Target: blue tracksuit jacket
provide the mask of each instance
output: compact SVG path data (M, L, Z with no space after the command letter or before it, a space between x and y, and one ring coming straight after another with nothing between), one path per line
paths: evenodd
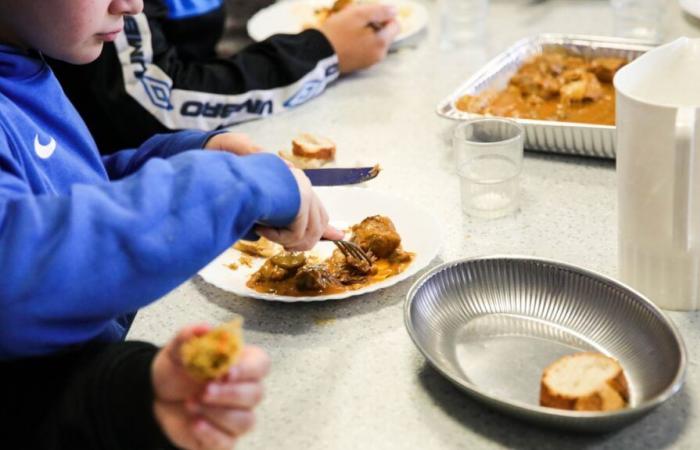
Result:
M49 353L92 340L115 341L123 338L135 311L184 282L258 222L279 226L289 225L297 213L300 199L294 178L281 160L271 154L237 157L228 153L198 150L213 133L189 132L155 136L137 149L123 151L101 158L91 135L40 55L0 45L0 360Z

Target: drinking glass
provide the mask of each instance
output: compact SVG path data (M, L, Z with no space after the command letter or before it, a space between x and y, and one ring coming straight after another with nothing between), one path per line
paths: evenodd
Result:
M520 125L510 119L492 118L478 118L459 124L454 130L453 143L461 189L462 210L470 216L485 218L496 218L508 215L516 211L519 205L519 176L521 171L523 156L524 130Z
M611 0L615 24L615 31L616 35L623 37L635 38L653 42L660 42L663 37L663 29L665 13L667 8L667 0Z

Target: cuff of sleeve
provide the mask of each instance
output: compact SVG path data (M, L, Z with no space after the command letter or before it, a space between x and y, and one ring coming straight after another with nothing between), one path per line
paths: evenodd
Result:
M145 142L139 148L128 160L128 165L122 171L122 175L127 175L132 173L140 168L152 158L156 157L166 159L187 151L202 149L208 140L215 135L225 132L227 130L218 130L207 132L196 130L186 130L173 133L165 134L158 134L153 136Z
M325 35L320 30L312 28L304 31L298 35L306 42L306 52L319 58L323 58L334 55L335 51L332 45Z
M177 137L176 145L171 146L173 149L178 148L170 156L188 150L203 149L208 141L214 136L220 134L225 133L229 130L220 129L215 131L204 132L196 130L192 130L182 131L172 135Z

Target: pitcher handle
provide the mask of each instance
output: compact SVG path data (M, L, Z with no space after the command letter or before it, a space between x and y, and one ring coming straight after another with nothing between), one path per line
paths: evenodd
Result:
M691 219L693 200L692 190L694 174L693 165L695 142L695 135L696 109L691 107L678 108L676 117L675 132L674 177L673 240L677 249L688 251L691 245Z

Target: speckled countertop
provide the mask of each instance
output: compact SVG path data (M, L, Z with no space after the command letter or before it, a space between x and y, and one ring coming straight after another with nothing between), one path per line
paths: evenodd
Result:
M596 448L619 449L700 448L700 374L700 313L670 313L689 346L688 380L682 392L640 421L616 433L598 436L580 436L534 428L489 410L462 394L428 366L404 330L402 306L413 279L376 293L340 301L299 304L272 303L236 297L194 278L139 314L129 337L163 343L181 326L197 321L223 322L235 312L246 317L247 339L266 348L273 358L273 371L267 381L267 398L259 409L259 422L254 432L240 441L239 449L353 449ZM286 147L293 134L308 130L334 138L343 161L381 164L384 170L369 187L398 194L431 211L444 224L445 244L433 265L462 256L502 253L540 256L577 264L615 277L616 271L616 179L612 161L527 153L521 181L523 196L519 214L494 221L474 221L460 211L459 182L453 171L447 138L453 124L435 115L436 104L489 59L520 38L543 32L612 34L613 25L607 0L550 0L539 3L524 0L492 1L488 40L470 49L446 52L437 49L438 27L434 16L427 35L417 48L392 53L384 64L334 83L321 97L287 114L235 127L272 151ZM700 36L700 22L681 13L674 1L669 0L668 38L681 35ZM426 0L426 4L432 11L436 4Z

